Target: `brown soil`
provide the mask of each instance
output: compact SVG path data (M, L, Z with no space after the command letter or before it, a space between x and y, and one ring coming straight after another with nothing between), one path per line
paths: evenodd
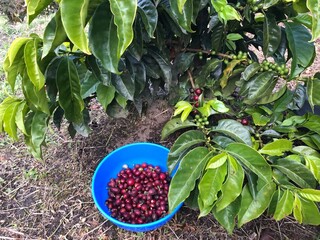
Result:
M198 219L196 211L183 207L169 223L159 229L145 233L133 233L119 229L103 218L95 207L91 195L90 185L92 175L96 166L103 157L113 150L128 143L145 141L158 143L168 147L172 144L172 139L160 142L160 132L165 123L172 116L172 109L163 101L157 100L140 119L132 114L122 119L109 119L97 104L93 104L91 113L94 120L91 125L93 130L89 138L77 137L71 140L64 129L58 132L54 128L50 129L44 156L45 161L41 162L32 158L23 144L6 142L6 138L1 135L0 148L0 239L261 239L265 240L278 239L320 239L320 228L299 225L291 218L276 222L270 218L264 216L237 230L229 237L222 227L210 216Z

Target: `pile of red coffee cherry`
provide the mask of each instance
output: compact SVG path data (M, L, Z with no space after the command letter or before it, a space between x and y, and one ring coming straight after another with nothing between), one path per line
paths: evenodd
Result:
M167 215L168 211L168 194L170 177L167 172L162 172L159 166L155 166L145 163L137 164L131 169L126 166L117 174L117 178L112 178L108 184L108 194L109 198L106 200L106 204L109 209L111 216L120 221L133 224L142 224L155 221Z

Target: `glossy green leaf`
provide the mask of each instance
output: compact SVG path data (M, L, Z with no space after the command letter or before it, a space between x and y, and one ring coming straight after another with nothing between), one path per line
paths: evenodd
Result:
M320 158L320 153L313 149L307 146L306 146L300 145L302 146L298 146L293 148L293 152L299 154L303 155L304 157L308 156L312 156Z
M129 73L124 73L120 75L114 75L111 80L113 85L118 93L120 93L126 100L130 100L133 101L135 92L135 85L134 81Z
M225 179L225 177L227 173L227 164L224 164L219 167L214 169L207 169L205 173L202 177L200 181L198 186L199 190L199 196L203 202L204 206L211 206L217 199L218 192L220 192L223 183Z
M320 202L320 190L314 189L302 189L298 191L298 194L304 198L309 200L312 201L316 202Z
M15 120L16 124L18 128L23 134L27 135L27 131L26 131L24 122L25 118L26 115L29 110L28 106L27 105L26 101L21 101L19 105L16 113Z
M98 100L102 105L105 111L110 103L111 103L115 96L115 89L112 85L108 86L102 85L104 84L99 84L96 91Z
M211 0L211 4L212 4L216 12L218 13L219 19L222 19L225 23L230 20L238 20L238 22L241 18L240 14L231 6L227 4L229 3L225 0Z
M179 1L174 0L170 0L170 4L171 10L172 11L180 26L184 29L189 32L193 32L192 28L191 30L191 26L193 15L193 1L191 0L186 0L182 9L178 9L182 6L180 5L179 7Z
M47 129L48 125L48 120L49 116L47 114L40 111L36 111L32 121L31 130L31 134L30 134L33 145L36 149L41 147L45 139Z
M3 120L6 109L13 103L17 101L17 99L10 97L8 97L4 99L0 104L0 132L4 131L3 130Z
M56 80L57 86L59 93L59 103L65 113L65 117L71 122L79 123L82 122L82 111L84 108L84 103L81 97L81 91L80 82L76 67L72 60L67 57L62 57L59 65L57 71L57 76Z
M311 64L314 57L315 52L315 48L313 43L309 42L311 39L311 35L309 31L302 25L296 23L290 22L285 22L285 29L290 51L292 55L292 59L290 77L291 79L299 74ZM300 50L303 49L303 51Z
M229 111L229 107L228 109L223 102L217 99L212 99L214 100L211 100L207 102L213 109L219 113L225 113Z
M315 41L320 35L320 20L319 22L320 14L320 8L319 1L311 0L307 0L306 3L307 8L309 9L312 17L312 27L311 29L312 33L312 37L311 41Z
M178 130L186 128L194 127L198 126L195 123L188 120L182 122L180 118L174 118L172 119L166 123L162 130L161 134L161 138L162 140L166 138L171 134L177 131Z
M281 41L281 30L276 21L276 19L274 15L266 13L265 15L263 27L263 52L265 56L271 56L275 53L279 46Z
M91 72L87 71L85 77L81 83L81 97L84 99L94 94L97 90L97 88L99 84L99 82Z
M29 25L46 7L54 0L26 0L27 9L28 23Z
M199 144L205 142L205 135L201 132L197 130L191 130L184 133L178 137L171 148L168 156L167 163L169 173L171 173L178 163L182 157L186 152L191 147L197 144Z
M242 80L247 81L253 77L258 71L259 73L259 71L261 67L259 63L257 62L255 62L246 67L246 69L242 72L241 77Z
M7 57L8 59L8 65L6 66L5 64L4 68L7 67L10 67L13 63L17 56L20 49L24 47L24 45L32 38L22 37L18 37L12 42L7 53L6 59ZM5 69L4 69L5 71L7 70ZM18 57L20 57L19 55Z
M234 120L230 119L224 119L219 121L217 126L212 128L211 131L213 132L217 132L222 133L226 135L239 142L245 143L246 144L250 146L252 146L251 136L247 128L246 128L240 123Z
M118 54L118 50L120 43L117 36L114 32L117 32L117 27L114 22L114 18L111 12L109 2L103 2L96 10L92 18L89 30L89 41L92 52L101 62L103 67L108 70L114 73L119 73L118 69L118 65L120 58Z
M175 57L173 65L174 73L177 74L181 74L185 72L191 65L193 62L195 55L195 53L192 53L184 52L179 54Z
M51 20L46 27L44 31L43 42L43 49L42 58L43 58L48 55L49 52L54 50L66 40L67 36L64 29L61 19L61 15L60 11L57 11L53 18Z
M244 144L240 143L232 143L227 146L226 150L234 157L247 167L249 170L253 172L266 182L270 182L272 178L272 171L270 166L263 157L257 151L250 147Z
M23 93L28 103L28 105L34 105L35 108L39 110L48 114L49 114L50 111L49 110L48 102L46 94L45 89L44 87L39 90L36 89L36 88L28 77L27 74L28 73L25 73L22 79L22 85Z
M15 120L18 108L20 104L20 102L19 101L15 101L8 105L4 113L3 118L3 126L5 131L12 139L17 140L18 140L17 131L17 127L16 122Z
M132 41L133 39L133 28L132 28L134 20L136 15L137 7L137 0L109 0L111 12L113 13L114 18L114 22L117 27L118 46L117 53L117 59L121 59L120 58Z
M313 175L308 168L304 165L298 162L286 159L276 159L273 166L279 170L283 173L291 180L295 183L302 188L315 188L316 184L316 181Z
M301 126L309 129L310 130L315 132L320 135L320 116L316 115L312 115L308 117L307 121L303 122L301 125Z
M221 153L216 155L210 158L210 159L207 164L206 169L214 169L218 168L223 165L226 161L228 156L226 156L228 155L224 152Z
M89 0L61 0L60 4L59 4L61 12L61 19L66 33L71 42L82 51L87 54L91 54L88 45L88 40L85 31L85 27L87 15Z
M298 15L293 18L294 23L295 22L300 23L304 25L308 28L311 29L312 27L312 18L309 13L299 13Z
M274 214L274 218L277 222L278 221L282 219L291 214L293 210L293 207L294 197L290 190L288 190L288 189L284 191L284 193L277 204Z
M200 195L198 195L198 197L197 201L198 207L200 211L198 218L200 218L205 216L209 214L214 206L215 205L205 205L200 197Z
M241 204L241 209L246 209L245 212L241 211L238 216L238 226L240 227L244 224L250 221L259 217L268 207L271 201L273 195L276 189L276 185L272 182L270 182L260 189L255 198L249 199L244 202L244 204Z
M187 198L195 186L195 182L200 176L203 170L208 159L207 160L208 149L204 147L197 147L186 154L182 159L180 163L179 167L177 171L171 180L168 196L169 208L169 212L171 212L182 202Z
M264 126L272 119L258 112L255 112L251 115L255 126Z
M320 225L320 214L318 206L313 202L309 200L303 198L299 198L297 194L295 199L294 206L294 216L298 221L300 223L308 224L317 226Z
M287 151L291 151L292 149L292 145L293 145L292 141L285 139L278 139L273 142L267 144L263 146L263 148L259 150L259 153L264 154L266 154L270 156L281 156Z
M44 76L39 67L38 62L38 52L37 41L35 40L30 40L25 44L24 53L24 58L28 75L32 83L33 83L37 90L39 90L44 86L45 80Z
M320 158L315 156L304 155L304 158L306 162L306 167L312 172L314 176L318 181L320 184Z
M317 90L318 89L320 89L320 79L315 79L309 78L307 82L307 88L308 100L311 107L314 112L314 106L316 105L320 106L320 95Z
M244 100L244 102L251 105L254 104L262 98L270 94L275 86L277 79L273 77L275 76L273 72L272 72L266 71L268 72L264 72L257 74L244 84L241 90L246 96Z
M193 107L189 102L185 101L179 101L175 106L176 109L175 110L173 116L176 116L180 114L181 113L182 113L181 116L181 121L184 122L186 120L193 109Z
M241 193L244 179L244 172L242 167L232 156L228 155L228 174L226 180L223 185L221 189L221 195L218 200L216 204L216 212L220 212L221 211L227 207L235 201Z
M215 219L227 230L228 234L230 234L231 235L233 231L236 224L235 220L240 208L241 204L241 198L239 197L234 201L224 208L222 210L218 211L216 207L214 207L212 212Z
M153 37L157 25L158 19L158 13L156 7L152 1L146 0L139 0L138 3L138 12L140 15L144 24L146 30L147 30L149 37Z

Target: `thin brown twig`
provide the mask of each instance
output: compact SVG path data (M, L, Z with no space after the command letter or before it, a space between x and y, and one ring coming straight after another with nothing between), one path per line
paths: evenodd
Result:
M195 88L195 86L193 78L190 70L188 70L188 74L191 85L194 90Z

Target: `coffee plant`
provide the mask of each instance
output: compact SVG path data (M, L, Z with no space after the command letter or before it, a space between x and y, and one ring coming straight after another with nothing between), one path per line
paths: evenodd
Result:
M48 124L54 123L59 130L62 121L67 121L69 133L73 136L77 133L87 136L90 131L90 100L94 98L100 102L107 114L114 117L123 116L133 107L141 114L143 107L157 97L166 98L171 103L176 104L174 116L163 128L162 139L177 131L180 135L171 148L168 160L168 169L177 171L170 184L168 199L170 211L183 201L191 207L200 209L200 217L211 213L228 232L266 213L278 221L291 214L301 224L320 225L319 205L320 197L319 185L320 177L320 119L318 115L320 102L320 75L307 76L304 71L313 64L315 53L314 41L320 36L319 0L284 1L280 0L124 0L59 0L57 10L41 36L33 34L15 39L8 50L4 63L7 83L11 86L12 91L0 105L0 129L16 140L22 135L31 153L37 158L42 158L42 147L45 143ZM53 0L28 0L27 5L28 23L32 22ZM17 80L21 83L22 96L14 94Z

